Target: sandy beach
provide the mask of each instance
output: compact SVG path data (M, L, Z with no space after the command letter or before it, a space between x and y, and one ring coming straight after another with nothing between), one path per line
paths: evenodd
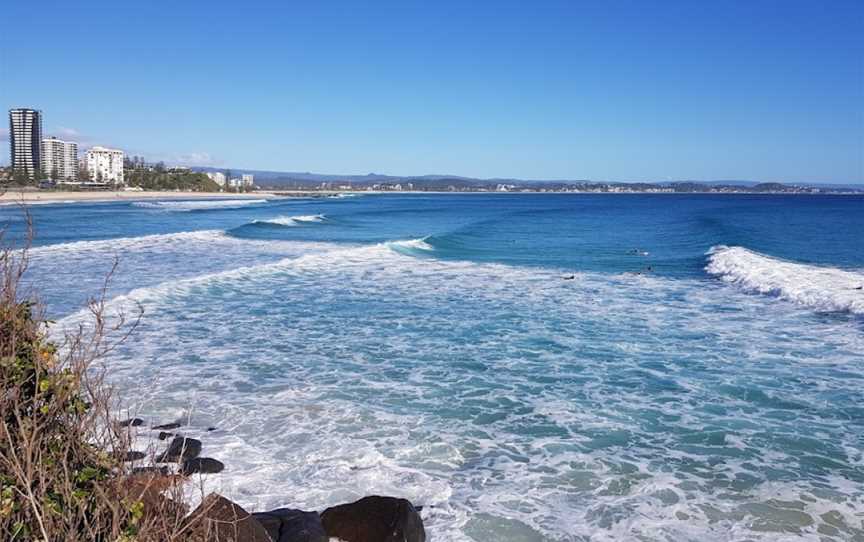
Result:
M102 201L157 199L169 198L174 199L188 199L221 198L229 199L250 198L257 199L274 195L269 192L260 192L237 194L198 192L159 191L38 191L34 190L24 191L11 190L0 194L0 204L7 204L22 203L26 204L43 203L69 203L87 201L91 202Z

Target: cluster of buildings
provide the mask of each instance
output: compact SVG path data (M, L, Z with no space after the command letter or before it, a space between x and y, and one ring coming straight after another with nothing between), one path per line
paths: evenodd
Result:
M77 143L52 137L43 137L42 111L26 108L16 108L9 111L10 160L13 173L23 175L30 179L45 177L55 182L70 184L124 184L124 153L120 150L96 146L89 148L83 158L79 158ZM86 169L88 178L82 178L81 169Z
M229 188L230 189L242 189L252 188L254 185L254 176L251 174L242 174L240 178L228 178L224 172L209 172L205 175L223 189Z

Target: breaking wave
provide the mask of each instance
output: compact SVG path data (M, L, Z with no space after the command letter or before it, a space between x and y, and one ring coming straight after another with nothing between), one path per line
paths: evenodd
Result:
M708 263L705 270L710 274L746 290L775 296L822 311L833 312L846 312L858 315L864 314L864 273L785 261L760 254L742 247L731 247L720 245L711 248L708 252Z
M94 240L84 240L36 247L30 250L31 256L42 256L97 251L112 251L116 252L133 249L141 251L151 249L156 247L175 246L181 247L191 242L206 242L229 239L222 230L202 230L196 231L166 234L158 234L135 237L114 238Z
M435 247L428 242L429 236L409 240L393 241L384 244L389 248L395 252L405 255L425 255L435 250Z
M184 212L203 210L230 209L240 208L246 206L267 203L267 199L230 199L228 200L207 200L185 201L138 201L130 203L132 206L141 208L167 211Z
M262 224L284 226L292 227L306 223L319 223L327 221L327 217L322 214L318 214L314 215L303 215L282 217L278 217L270 219L265 219L255 220L252 224Z

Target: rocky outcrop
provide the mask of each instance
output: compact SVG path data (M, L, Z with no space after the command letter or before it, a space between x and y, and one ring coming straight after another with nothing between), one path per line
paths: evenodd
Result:
M272 542L267 530L250 514L238 505L216 494L211 494L204 498L200 506L187 517L185 521L184 532L190 533L184 540L192 542Z
M309 512L286 508L281 508L270 512L252 513L253 517L261 523L267 531L274 542L328 542L329 539L323 527L319 514L315 512Z
M338 538L346 542L425 542L426 536L422 520L418 512L408 500L390 497L369 496L352 503L329 508L320 515L327 536Z
M222 462L212 458L195 458L184 461L181 466L180 473L187 476L196 473L210 474L211 473L218 473L224 470L224 465Z
M156 457L155 461L158 463L175 462L180 462L195 458L200 454L202 447L202 442L196 439L180 437L173 438L165 452Z

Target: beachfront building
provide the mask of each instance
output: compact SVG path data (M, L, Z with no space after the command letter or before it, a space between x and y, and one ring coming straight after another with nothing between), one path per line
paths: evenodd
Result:
M124 184L124 155L123 151L98 146L94 146L86 152L86 164L90 175L91 181L120 184Z
M55 137L50 137L42 140L42 170L46 174L53 180L59 180L76 181L78 177L78 150L77 143L60 140Z
M226 177L224 173L220 172L209 172L205 174L214 182L219 186L224 188L226 184Z
M34 178L36 172L41 170L42 164L42 113L38 110L26 108L9 109L9 128L11 165L14 171L23 172L30 178Z
M252 187L254 183L254 176L251 174L243 174L242 177L242 185L245 187Z

